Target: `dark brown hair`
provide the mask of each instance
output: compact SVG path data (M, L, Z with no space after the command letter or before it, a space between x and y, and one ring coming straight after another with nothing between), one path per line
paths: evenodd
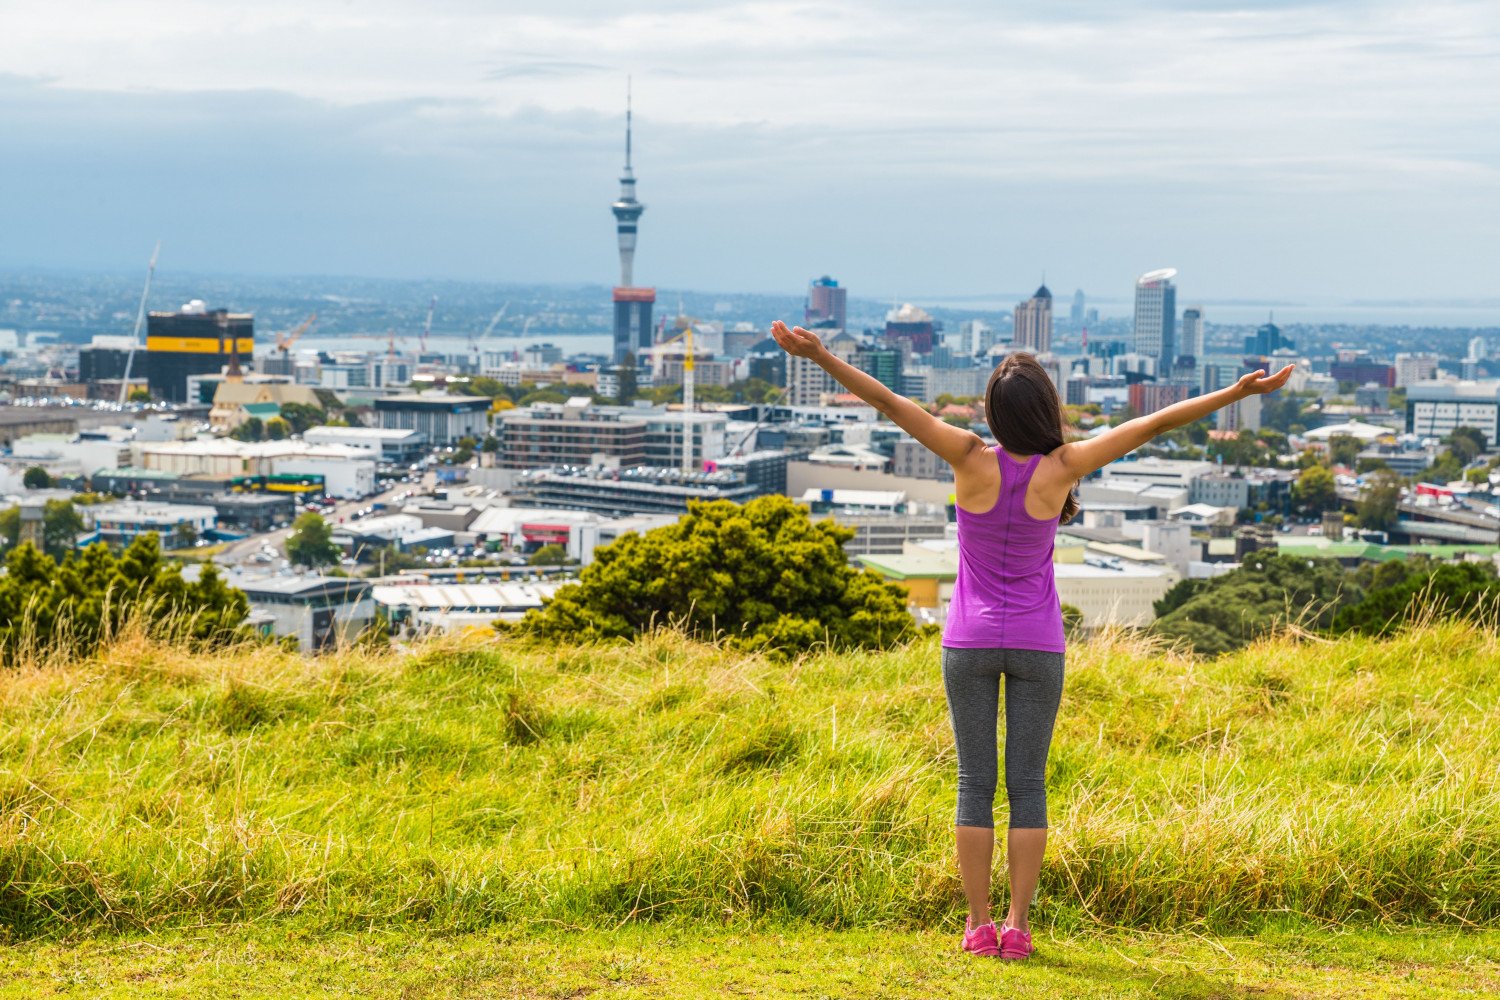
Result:
M1052 379L1031 353L1017 352L1005 357L990 376L984 396L985 419L996 442L1008 452L1025 455L1047 454L1064 444L1066 431L1061 403ZM1080 504L1071 489L1061 511L1060 521L1065 524L1077 514Z

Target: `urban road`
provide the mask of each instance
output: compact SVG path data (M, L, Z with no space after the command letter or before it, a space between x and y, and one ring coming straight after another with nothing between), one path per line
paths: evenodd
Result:
M214 562L225 566L244 565L252 562L252 557L267 547L275 551L277 560L285 558L285 541L291 530L290 525L273 531L254 534L230 544L214 556ZM358 500L338 501L334 510L323 515L332 528L352 520L356 512L377 503L392 503L398 494L406 493L415 496L429 491L434 477L429 471L421 483L397 482L380 493Z
M1493 543L1500 534L1500 519L1488 516L1478 511L1439 505L1420 505L1410 498L1403 498L1399 504L1399 513L1414 519L1429 519L1436 522L1442 522L1488 533L1488 541ZM1340 501L1353 509L1360 499L1360 490L1341 486L1337 491ZM1480 541L1477 536L1470 541Z

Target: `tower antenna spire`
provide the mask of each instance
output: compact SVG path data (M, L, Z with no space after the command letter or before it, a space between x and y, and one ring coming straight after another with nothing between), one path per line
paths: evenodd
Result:
M632 77L627 76L627 124L625 148L625 171L628 176L632 170L631 162L632 144Z

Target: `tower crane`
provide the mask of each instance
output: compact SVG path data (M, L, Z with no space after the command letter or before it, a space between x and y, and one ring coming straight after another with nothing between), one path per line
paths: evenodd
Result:
M483 332L477 339L471 334L469 338L469 358L471 367L476 374L481 368L481 353L480 346L492 333L509 308L510 303L508 300L494 315Z
M426 319L420 340L420 349L421 353L426 354L428 347L428 341L431 331L437 299L435 294L431 299Z
M315 312L287 334L276 334L276 348L284 357L288 354L291 348L315 323L317 319L317 313Z
M681 462L681 473L686 474L692 472L692 417L694 406L694 366L693 327L691 323L686 323L681 333L660 341L654 346L657 351L674 342L682 341L684 350L682 375L683 379L683 452Z
M150 287L160 250L160 240L158 240L149 261L147 274L132 335L131 345L127 356L121 383L118 402L122 407L128 398L131 369L136 346L139 340L146 313L146 306Z

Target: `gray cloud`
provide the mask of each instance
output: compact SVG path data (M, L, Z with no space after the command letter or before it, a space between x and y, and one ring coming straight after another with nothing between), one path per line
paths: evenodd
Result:
M256 5L237 40L210 20L122 46L105 23L70 39L20 19L0 58L28 74L0 78L1 185L24 196L0 202L0 263L131 263L158 233L196 268L607 281L614 267L608 207L619 170L624 76L635 74L643 224L639 268L653 282L709 288L795 288L810 272L837 271L860 292L963 292L1022 285L1044 266L1059 286L1126 287L1133 272L1171 261L1206 295L1386 294L1421 265L1436 273L1431 289L1470 292L1490 287L1486 251L1498 234L1500 143L1491 127L1500 99L1493 54L1500 17L1484 5L1439 0L1434 4L1106 2L1024 6L936 0L918 10L892 2L692 3L497 5L448 1L415 20L398 5L367 4L352 22L337 5ZM182 22L167 16L138 29L146 35Z

